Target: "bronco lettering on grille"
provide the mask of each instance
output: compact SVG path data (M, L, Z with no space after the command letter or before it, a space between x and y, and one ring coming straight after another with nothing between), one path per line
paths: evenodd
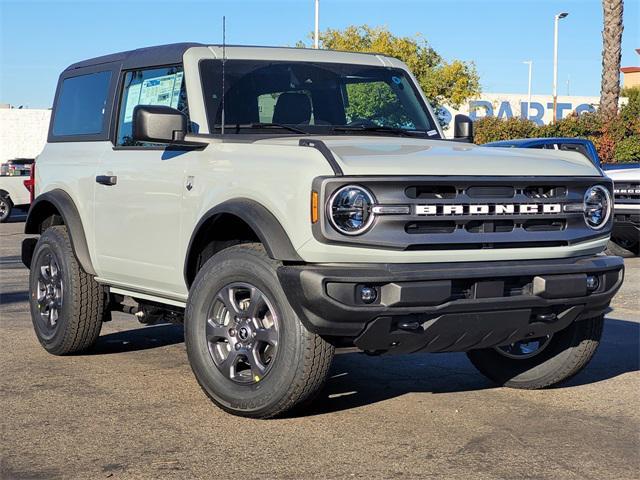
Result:
M504 215L527 214L558 214L562 212L562 204L546 204L497 204L493 205L485 204L457 204L435 205L415 205L414 213L417 215L434 215L438 216L461 215Z

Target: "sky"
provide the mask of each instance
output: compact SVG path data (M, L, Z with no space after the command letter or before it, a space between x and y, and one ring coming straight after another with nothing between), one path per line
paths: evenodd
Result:
M0 0L0 102L34 108L50 108L59 73L71 63L100 55L152 45L188 41L216 44L222 41L222 16L226 15L228 44L294 46L300 39L309 43L314 21L314 0L130 0L125 2L112 0ZM528 68L522 61L533 60L533 94L550 94L552 86L553 18L556 13L569 11L569 16L561 21L559 40L559 94L598 96L600 87L602 11L601 0L320 0L320 29L339 29L356 24L388 27L395 35L408 36L420 34L446 59L460 59L475 62L484 93L527 93ZM640 58L633 49L640 48L640 0L625 0L625 23L622 66L640 65Z

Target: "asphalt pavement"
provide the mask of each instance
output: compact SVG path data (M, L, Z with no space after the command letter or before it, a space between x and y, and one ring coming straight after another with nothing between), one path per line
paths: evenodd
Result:
M541 391L523 391L494 387L478 373L463 354L422 354L392 357L371 357L347 350L336 355L329 383L311 409L288 418L260 421L233 417L216 408L199 389L188 364L180 325L141 326L130 316L115 313L113 321L104 325L98 345L87 354L64 357L49 356L40 346L32 330L28 307L27 272L20 262L20 246L24 224L21 217L0 227L0 477L4 479L103 478L126 479L148 478L273 479L343 478L474 479L640 479L640 258L628 260L626 280L606 321L603 339L597 354L584 371L562 386Z

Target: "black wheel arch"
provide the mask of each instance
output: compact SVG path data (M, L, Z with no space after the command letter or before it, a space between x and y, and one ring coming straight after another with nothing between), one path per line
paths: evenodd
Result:
M265 207L256 201L245 198L238 198L226 201L210 209L201 217L192 234L187 250L184 267L184 276L187 287L191 285L197 272L197 263L194 250L203 236L217 219L230 216L237 218L246 224L252 231L263 246L269 257L280 261L297 262L303 261L296 251L283 227L274 215Z
M31 205L27 218L24 233L29 234L40 234L48 227L54 225L66 225L69 234L73 250L80 264L85 272L91 275L96 275L90 256L84 228L77 208L72 198L64 191L60 189L54 189L38 196ZM22 254L23 262L28 269L35 245L34 239L26 239L23 243L23 249Z

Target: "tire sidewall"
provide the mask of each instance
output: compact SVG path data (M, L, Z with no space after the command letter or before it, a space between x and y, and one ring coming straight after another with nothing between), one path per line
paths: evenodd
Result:
M30 308L33 325L38 339L45 349L52 352L58 351L63 345L69 325L73 302L73 283L72 266L67 251L66 239L59 234L54 227L45 231L37 242L32 259L29 278L30 296ZM53 334L49 334L41 324L37 298L39 274L41 263L48 252L52 253L55 257L62 275L63 289L62 306L59 310L59 317Z
M507 386L529 388L534 385L549 385L558 382L551 382L551 379L558 377L560 373L567 371L563 381L577 372L571 367L578 364L576 356L580 354L581 342L588 339L599 342L603 329L594 329L594 322L603 322L600 317L575 321L566 328L554 334L547 347L537 355L524 359L512 359L501 354L494 349L475 350L468 352L468 357L476 367L488 377L496 382ZM588 337L591 332L595 333L595 338Z
M267 412L279 403L290 389L301 369L302 355L301 324L292 310L280 285L274 267L262 256L253 251L233 248L213 256L201 269L191 289L185 319L185 341L188 355L191 366L199 382L208 395L220 406L228 410L241 411L246 415L260 416L262 412ZM235 282L246 282L258 288L267 296L278 316L279 338L278 351L269 372L259 382L248 385L239 384L226 377L215 364L209 352L206 336L206 327L207 315L218 291L225 286Z

